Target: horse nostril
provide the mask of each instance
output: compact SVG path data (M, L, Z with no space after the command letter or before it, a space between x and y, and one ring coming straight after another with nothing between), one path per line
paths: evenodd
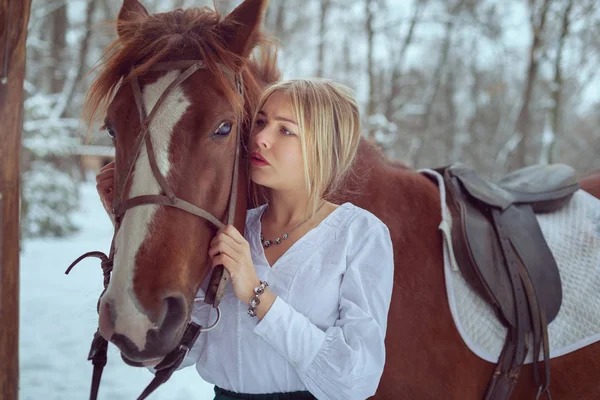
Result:
M115 317L112 312L109 302L101 302L99 312L99 331L102 337L109 341L114 333L115 325Z
M187 315L187 308L185 300L182 296L170 296L163 299L164 306L166 310L162 322L159 327L160 335L164 337L173 335L182 325Z

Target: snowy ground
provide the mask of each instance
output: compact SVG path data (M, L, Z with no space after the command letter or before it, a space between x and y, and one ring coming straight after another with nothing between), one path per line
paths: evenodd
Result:
M97 326L96 301L102 289L102 276L99 260L91 258L82 262L68 276L63 273L73 260L85 252L93 250L107 251L112 233L112 227L101 206L93 183L89 182L81 186L82 210L76 214L76 222L82 230L74 236L63 240L30 240L24 242L21 256L20 375L20 400L42 399L53 400L88 399L93 365L86 359L93 334ZM104 371L99 395L99 399L124 400L134 400L153 377L148 370L128 366L122 362L116 347L110 345L108 363ZM194 368L190 367L174 373L170 380L150 396L150 400L167 399L210 399L214 397L213 386L201 380Z

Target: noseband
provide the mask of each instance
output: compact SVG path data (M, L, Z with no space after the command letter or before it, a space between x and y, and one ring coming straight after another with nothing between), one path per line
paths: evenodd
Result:
M85 253L73 262L64 273L68 274L81 260L90 257L100 258L104 277L104 289L98 300L98 313L101 299L108 287L113 266L116 237L127 210L141 205L159 205L177 208L204 219L219 229L226 225L209 212L176 196L159 169L149 133L151 124L160 107L172 91L197 71L206 68L205 64L199 60L185 61L163 62L155 64L149 71L159 71L184 70L163 92L148 115L143 104L141 91L137 76L133 76L131 83L136 104L140 118L141 132L136 139L133 156L119 174L112 206L112 211L115 217L115 229L109 255L96 251ZM203 328L190 320L178 346L168 354L155 368L155 377L138 398L138 400L144 399L169 378L180 365L201 332L212 330L220 322L220 310L218 306L223 295L229 276L223 266L219 265L213 269L206 298L196 298L193 302L204 301L217 309L217 319L214 324L207 328ZM127 199L123 199L126 185L131 176L137 159L145 143L152 172L164 194L152 195L142 195ZM106 364L108 342L102 337L98 328L94 335L88 358L94 366L90 396L91 400L96 400L103 369ZM234 224L236 204L241 135L241 128L243 120L241 110L237 123L237 133L232 182L230 191L227 220L227 224ZM237 90L243 100L243 84L241 72L236 75L227 68L219 66L225 73L234 79ZM128 363L139 366L144 364L128 361Z

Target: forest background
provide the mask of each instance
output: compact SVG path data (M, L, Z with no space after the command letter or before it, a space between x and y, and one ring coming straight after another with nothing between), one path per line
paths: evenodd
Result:
M264 30L280 40L280 66L284 78L320 76L340 81L354 89L362 109L363 134L379 144L389 156L415 168L438 167L458 160L493 178L527 164L560 162L572 165L581 175L600 168L600 3L595 0L271 0L264 23ZM79 207L79 185L91 176L81 169L79 151L84 143L85 127L80 120L83 98L95 74L91 72L113 35L101 22L116 19L121 2L110 0L33 0L27 43L23 168L23 233L25 237L67 236L78 230L69 213ZM150 12L162 12L181 7L214 6L212 0L144 0L144 4ZM216 5L225 14L241 1L217 0ZM93 143L108 143L104 132L94 132Z

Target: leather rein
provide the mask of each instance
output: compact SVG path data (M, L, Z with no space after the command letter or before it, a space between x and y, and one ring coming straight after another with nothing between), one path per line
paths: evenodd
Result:
M209 212L176 196L159 169L154 152L150 134L150 126L160 107L172 91L197 71L206 67L202 60L161 62L154 65L149 71L184 70L163 92L148 115L143 104L141 89L136 75L131 80L134 97L140 118L141 130L134 145L134 155L125 166L115 184L116 189L112 209L115 219L115 229L108 256L99 251L85 253L74 261L64 273L68 274L81 260L90 257L100 258L104 279L104 289L99 298L97 308L99 313L100 301L109 284L113 266L116 238L125 214L129 209L144 205L159 205L177 208L204 219L219 229L226 225ZM230 276L224 266L220 265L213 269L206 298L195 298L194 302L203 301L217 309L217 319L209 328L203 328L190 320L178 346L168 354L155 368L155 377L138 398L138 400L143 400L162 384L168 380L175 370L179 367L201 332L206 332L215 328L220 320L219 304ZM125 188L134 168L137 159L145 143L152 172L164 194L152 195L142 195L127 199L123 199ZM96 400L103 369L107 362L108 341L102 337L98 328L94 335L88 358L93 363L93 372L90 399ZM238 117L236 145L227 219L227 224L234 224L236 207L239 161L240 155L241 129L243 120L243 110ZM243 84L241 72L236 74L220 65L221 69L234 79L237 91L243 99ZM128 363L139 366L144 364L128 361Z

